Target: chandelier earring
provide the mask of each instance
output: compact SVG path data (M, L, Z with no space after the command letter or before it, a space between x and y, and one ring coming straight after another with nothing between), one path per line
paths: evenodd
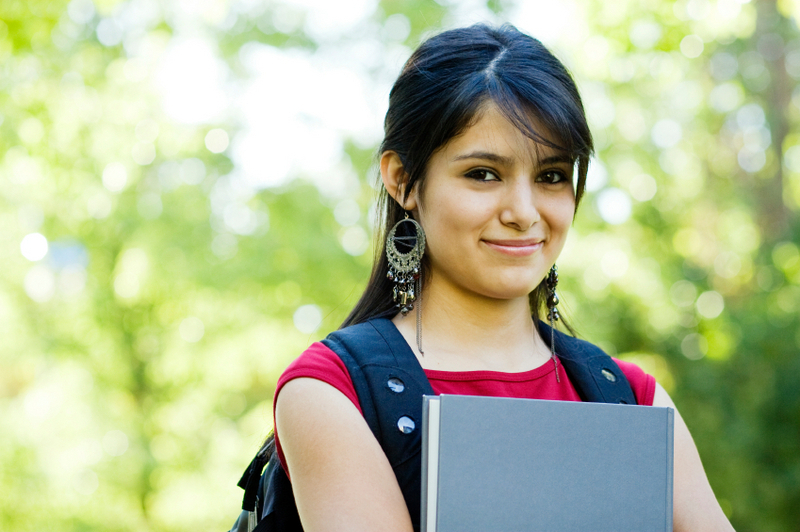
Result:
M421 261L424 254L426 241L424 231L420 224L406 213L405 218L396 223L389 232L386 241L386 253L389 265L387 278L394 283L392 290L393 301L404 316L414 309L416 301L417 309L417 345L421 354L423 354L421 343Z
M545 280L547 292L547 297L546 302L548 311L547 318L550 326L551 338L550 346L551 348L551 358L554 364L557 382L560 382L558 371L558 362L555 351L554 339L555 323L561 318L557 307L559 300L556 290L558 282L558 272L555 263L551 268Z

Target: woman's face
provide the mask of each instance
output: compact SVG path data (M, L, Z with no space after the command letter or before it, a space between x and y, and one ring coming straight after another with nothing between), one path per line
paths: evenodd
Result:
M561 252L574 214L575 204L572 180L574 161L565 153L534 142L507 120L493 104L489 104L479 113L477 121L462 134L452 139L431 157L420 198L417 191L413 194L416 217L426 232L428 256L433 283L444 283L449 288L489 298L508 299L524 297L540 283Z

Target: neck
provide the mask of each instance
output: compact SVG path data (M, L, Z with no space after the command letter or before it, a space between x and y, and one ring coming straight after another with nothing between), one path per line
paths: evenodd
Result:
M393 321L417 355L424 368L451 371L464 371L487 370L510 372L519 372L533 369L546 362L550 356L549 348L542 340L532 320L527 296L510 299L497 299L463 291L437 279L431 279L423 289L421 306L422 344L424 355L420 355L416 345L416 320L420 305L405 317L399 314Z

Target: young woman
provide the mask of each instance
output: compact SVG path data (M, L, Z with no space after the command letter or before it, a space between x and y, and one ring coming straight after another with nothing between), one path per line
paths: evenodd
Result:
M566 68L538 41L507 25L497 29L479 25L441 33L422 44L407 62L391 93L380 160L384 225L379 249L384 250L391 229L408 217L419 224L426 238L419 285L411 271L405 284L397 283L401 273L384 253L376 261L368 286L344 327L379 316L390 317L416 356L436 393L506 396L577 401L581 399L546 338L541 337L534 322L547 304L547 279L562 249L584 189L592 142L579 94ZM389 461L364 420L349 374L337 355L318 342L305 351L283 374L276 389L275 430L278 453L290 476L300 517L305 531L412 531L412 520ZM675 531L732 531L712 492L685 422L675 415L674 524ZM664 389L635 365L618 361L640 404L675 407Z

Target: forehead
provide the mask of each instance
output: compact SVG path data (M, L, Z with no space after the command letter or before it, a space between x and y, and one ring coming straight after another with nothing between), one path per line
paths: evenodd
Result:
M453 138L440 150L443 157L449 160L459 159L465 154L474 153L490 153L521 161L535 163L540 160L554 156L566 156L566 152L547 144L538 142L531 138L515 124L510 121L495 105L490 103L484 106L478 111L468 127L457 136ZM557 143L556 139L543 127L535 117L530 117L530 127L547 142L553 144Z

